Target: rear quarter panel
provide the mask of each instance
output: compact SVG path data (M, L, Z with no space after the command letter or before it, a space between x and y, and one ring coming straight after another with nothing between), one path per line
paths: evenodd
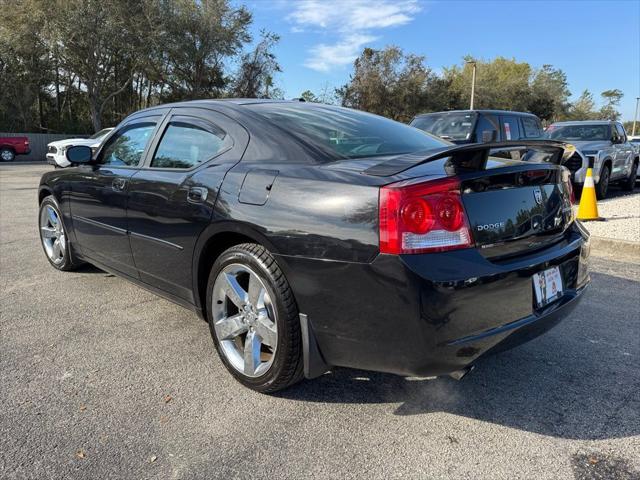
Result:
M369 262L378 254L378 186L354 183L351 173L328 171L321 166L268 163L268 165L242 161L227 174L219 195L214 214L214 222L233 220L251 227L267 238L277 255L296 256L352 262ZM277 174L264 205L245 204L240 201L240 193L247 173L265 168Z

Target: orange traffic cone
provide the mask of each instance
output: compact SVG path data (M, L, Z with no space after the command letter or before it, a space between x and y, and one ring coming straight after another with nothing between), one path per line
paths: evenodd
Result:
M602 221L605 219L599 216L598 211L592 168L587 168L586 176L582 191L577 216L578 219L584 221L591 221L595 220Z

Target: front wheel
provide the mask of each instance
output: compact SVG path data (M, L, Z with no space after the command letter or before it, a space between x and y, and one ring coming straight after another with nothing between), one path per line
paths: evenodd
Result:
M606 164L602 169L600 175L599 181L596 187L596 194L598 199L605 199L608 191L610 179L610 167Z
M302 341L298 312L291 290L285 277L271 254L261 245L247 243L232 247L221 254L212 267L207 286L207 313L211 334L220 357L227 370L242 384L259 392L268 393L283 389L301 380L303 376Z
M635 187L638 170L638 162L637 160L633 163L629 177L622 183L622 188L627 191L632 191Z
M40 206L39 217L39 228L42 247L49 262L55 269L66 271L76 269L80 264L74 257L67 236L59 206L53 196L47 196L42 202Z

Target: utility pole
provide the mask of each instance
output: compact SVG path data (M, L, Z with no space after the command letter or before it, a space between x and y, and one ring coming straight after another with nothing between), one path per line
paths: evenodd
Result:
M635 136L636 126L637 119L638 115L638 107L640 99L640 97L637 97L636 100L636 106L633 124L632 129L632 136Z
M470 110L473 110L474 108L475 85L476 81L476 67L477 65L475 61L469 61L465 62L472 65L472 78L471 93L470 106Z

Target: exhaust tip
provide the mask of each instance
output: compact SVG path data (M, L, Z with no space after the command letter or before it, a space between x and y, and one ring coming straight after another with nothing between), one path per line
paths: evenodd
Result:
M450 373L449 376L456 380L460 381L464 377L473 370L475 369L475 365L471 365L469 366L464 368Z

